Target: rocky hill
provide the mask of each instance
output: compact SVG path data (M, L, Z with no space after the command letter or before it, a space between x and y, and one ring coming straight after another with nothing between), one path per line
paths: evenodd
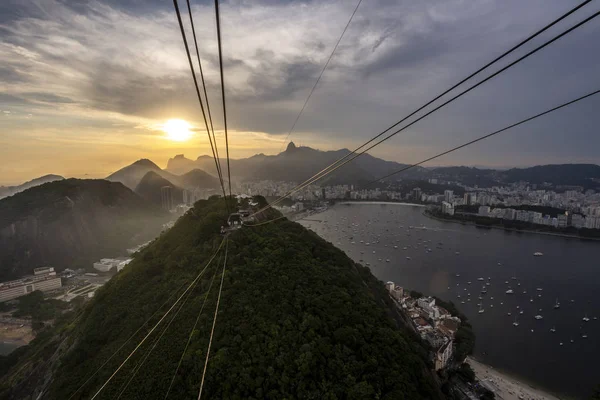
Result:
M88 180L68 179L43 184L24 191L13 196L0 200L0 279L12 278L31 273L33 268L43 265L49 265L60 271L65 268L88 266L98 258L120 255L128 245L138 244L160 232L161 226L168 219L168 215L121 184L100 180Z
M179 168L177 173L173 173L162 169L152 161L147 159L141 159L109 175L106 179L115 182L120 182L134 191L150 171L177 187L192 190L196 188L209 189L214 189L219 187L219 180L215 177L196 167L185 168L183 169Z
M182 194L183 190L153 171L149 171L142 179L135 189L135 192L142 197L158 207L162 206L161 189L163 187L168 186L172 187L172 194L175 204L182 203Z
M299 224L280 220L257 228L246 227L231 234L227 243L227 259L216 326L202 395L202 399L374 399L438 399L444 398L426 361L427 351L418 339L396 319L394 307L382 284L365 268L355 263L342 252ZM195 278L200 277L177 315L171 313L104 388L95 399L164 399L174 378L168 399L197 399L225 258L224 247L205 271L201 272L225 238L217 233L226 216L222 200L201 200L167 232L145 249L122 271L101 289L81 313L39 336L34 343L11 357L0 383L5 398L90 399Z

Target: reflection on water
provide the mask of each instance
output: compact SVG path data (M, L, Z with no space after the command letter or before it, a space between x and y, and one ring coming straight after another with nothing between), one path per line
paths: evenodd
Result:
M477 336L475 356L484 362L512 373L555 392L585 398L600 381L597 365L600 353L600 300L595 295L600 283L600 242L593 242L480 228L430 219L422 214L423 208L403 205L369 204L336 205L324 213L313 216L314 220L300 222L340 248L355 260L369 266L374 274L382 281L391 280L402 286L453 301L470 320ZM543 252L543 257L533 257L534 252Z

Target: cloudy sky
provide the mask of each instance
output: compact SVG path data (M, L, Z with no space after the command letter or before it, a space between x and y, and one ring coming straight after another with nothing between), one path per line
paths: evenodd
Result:
M0 8L0 183L15 183L47 173L77 176L101 177L140 158L149 158L164 167L168 158L183 152L190 159L210 152L172 1L168 0L2 0ZM299 144L326 149L356 147L577 4L570 0L364 0L290 139ZM282 1L270 0L234 0L221 3L228 122L232 158L246 157L256 153L277 154L307 95L356 4L356 0ZM402 133L371 154L400 162L415 162L450 147L509 124L600 87L600 17ZM437 161L435 165L525 166L543 163L600 162L600 96ZM219 144L224 144L213 3L193 1L193 11ZM502 66L600 9L595 0L507 60ZM161 128L166 119L184 119L194 127L194 135L187 143L169 140ZM186 13L183 18L190 36L189 20Z

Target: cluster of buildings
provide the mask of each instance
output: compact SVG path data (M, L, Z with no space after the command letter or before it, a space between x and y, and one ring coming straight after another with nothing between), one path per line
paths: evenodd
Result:
M522 210L518 210L510 208L492 208L489 206L480 206L478 210L478 215L486 217L527 222L539 225L551 226L558 228L574 227L578 229L582 228L595 229L600 229L600 216L590 215L583 215L567 211L563 214L559 214L555 217L548 215L544 215L540 212Z
M398 302L406 315L410 318L415 329L422 339L429 343L433 349L432 358L436 371L440 370L446 367L452 358L454 349L453 346L455 336L461 322L459 318L452 316L447 310L435 304L435 299L431 297L412 298L409 294L405 294L403 288L394 284L394 282L387 282L386 287L392 298Z
M93 263L93 268L101 272L110 272L113 268L118 272L122 270L122 269L133 260L131 258L127 258L121 257L123 258L104 258L97 262Z
M520 221L560 228L571 226L577 228L600 229L600 193L576 187L560 192L544 189L537 189L535 185L520 183L483 189L464 185L457 182L440 182L436 179L429 179L430 184L452 184L465 190L459 196L452 190L446 190L442 193L425 193L420 187L415 187L403 194L397 190L383 190L379 188L367 189L359 189L352 185L319 186L313 184L289 196L295 203L291 206L280 207L280 211L284 213L304 210L305 202L329 200L374 200L411 201L432 204L440 204L443 214L454 215L457 206L465 205L472 206L480 206L478 215L493 218ZM288 193L296 186L293 182L258 181L242 183L239 190L250 195L258 195L278 197ZM567 212L556 216L546 215L533 211L520 210L511 207L525 205L546 206L567 210Z
M0 283L0 302L11 300L30 293L37 290L44 292L60 289L62 285L61 277L57 275L53 267L43 267L39 268L35 268L33 275L23 277L19 279Z

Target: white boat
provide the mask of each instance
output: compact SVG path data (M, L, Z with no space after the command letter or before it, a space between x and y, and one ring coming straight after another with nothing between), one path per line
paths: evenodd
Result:
M478 281L482 281L485 279L482 277L477 278Z
M512 294L515 292L511 289L508 290L504 293L508 294Z
M478 313L484 313L483 305L481 303L480 310L479 308Z
M539 320L543 319L543 316L539 315L535 315L537 316L533 317L537 320Z
M532 254L537 257L543 256L543 253L541 252L536 252Z
M587 315L587 314L581 319L585 322L589 322L590 320L590 319Z
M386 263L387 261L389 264L390 260L391 259L386 259Z
M583 338L587 338L588 337L587 334L582 334L581 338L582 337Z
M513 326L517 327L518 325L519 327L519 324L517 320L517 316L515 316L515 321L513 322Z
M407 260L411 260L411 257L406 257Z
M399 247L395 245L394 248L395 249L397 249Z
M556 331L555 327L554 327L550 329L550 332L555 333L553 332L557 332Z
M554 306L554 309L556 309L560 308L560 302L559 304L558 300L557 298Z
M540 288L535 289L538 291L542 291L544 289Z

